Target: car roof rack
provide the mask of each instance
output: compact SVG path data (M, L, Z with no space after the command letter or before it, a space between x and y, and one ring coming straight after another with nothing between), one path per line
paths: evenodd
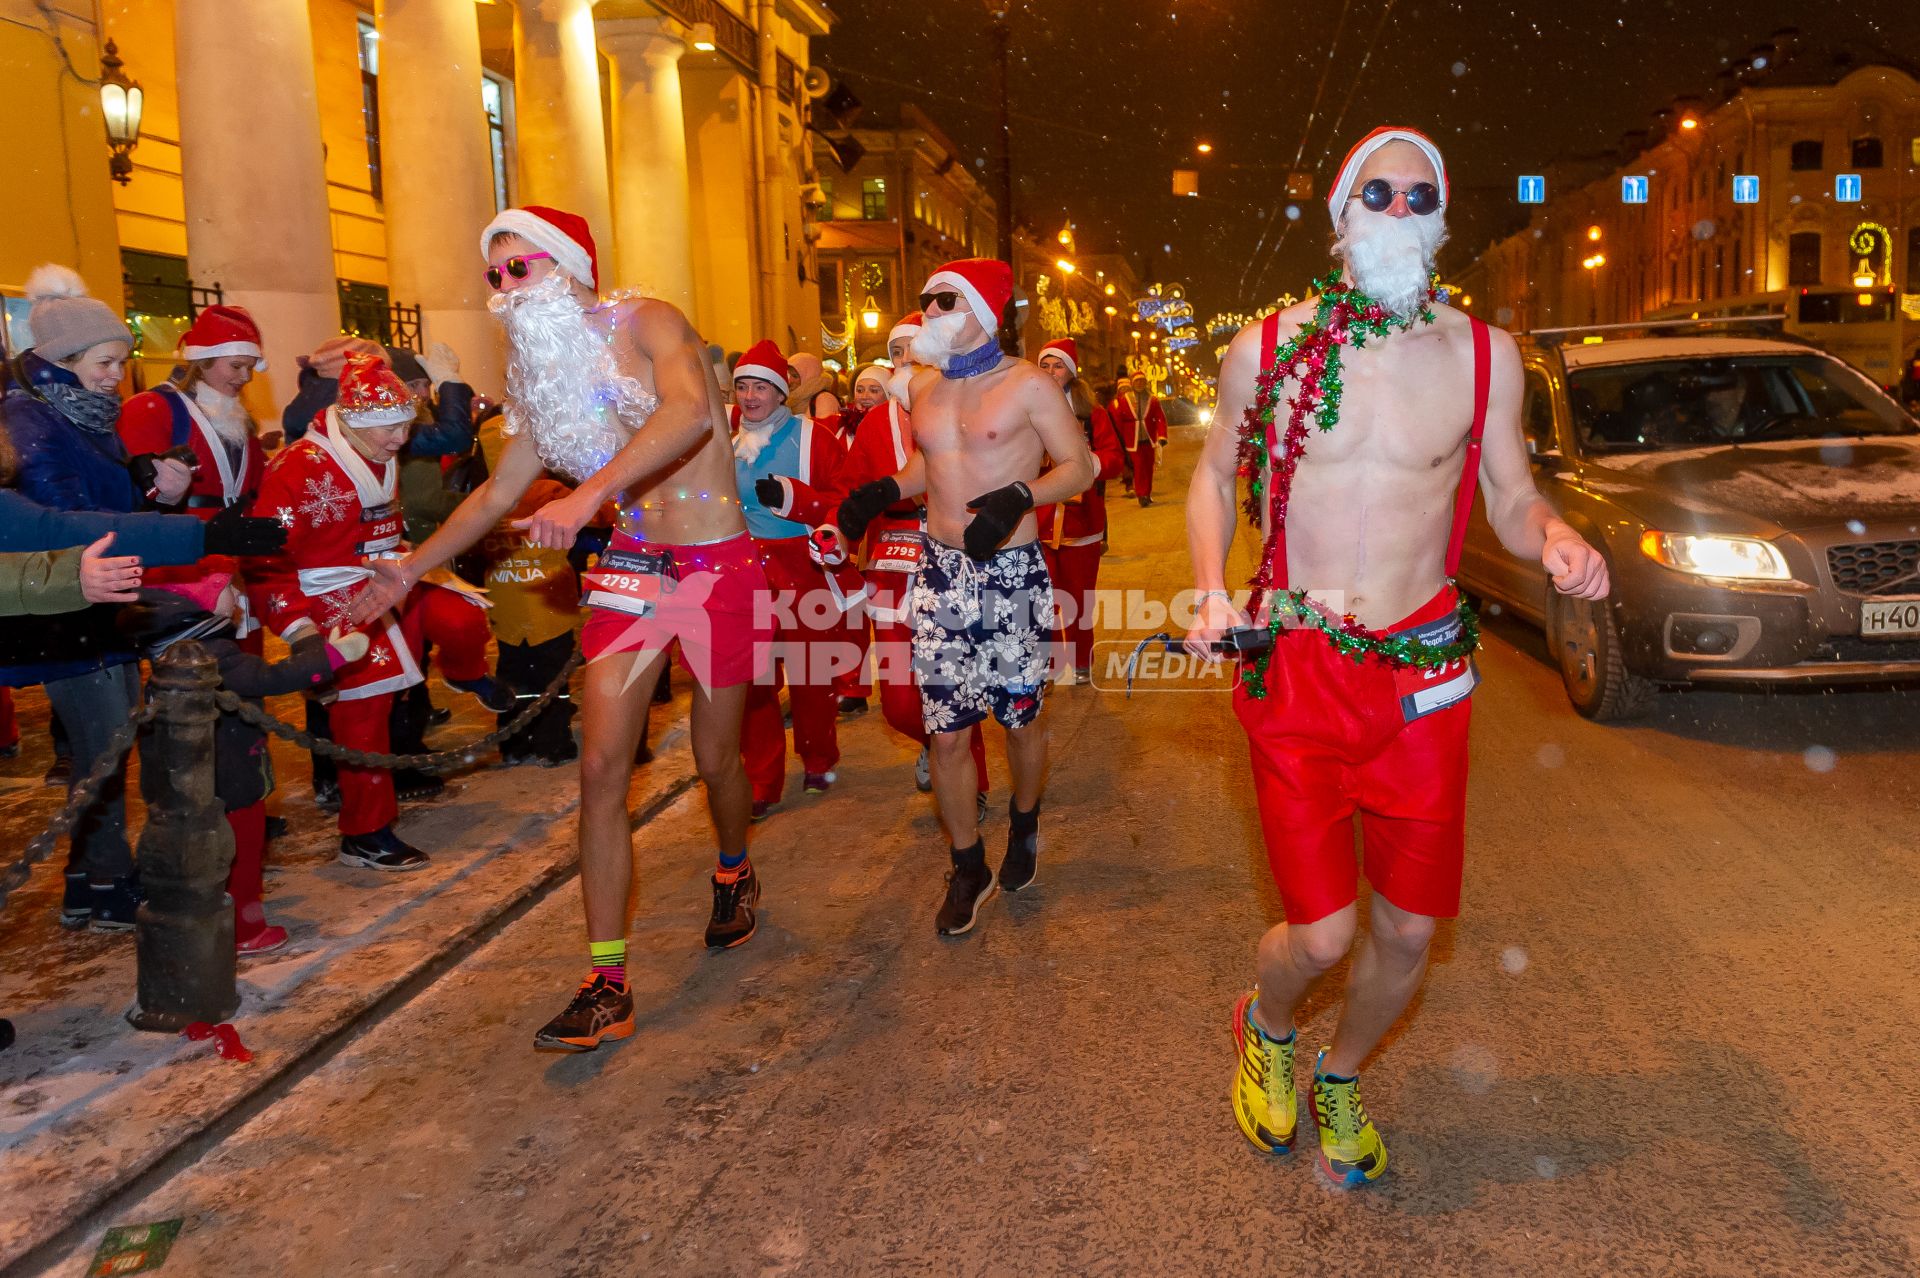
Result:
M1523 336L1544 347L1580 341L1590 336L1613 337L1644 336L1648 337L1697 336L1736 333L1743 329L1770 329L1766 336L1788 337L1784 330L1787 317L1782 311L1758 315L1706 317L1695 319L1659 320L1530 330Z

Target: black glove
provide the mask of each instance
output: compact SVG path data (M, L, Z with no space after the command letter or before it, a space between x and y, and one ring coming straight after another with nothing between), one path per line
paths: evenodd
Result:
M759 502L770 510L778 510L785 502L785 490L776 477L766 476L755 481L754 491Z
M968 555L977 562L985 562L1016 528L1024 515L1033 508L1032 493L1024 483L1017 482L977 497L968 503L968 509L978 512L964 530L963 541Z
M284 549L288 532L276 519L248 517L245 512L252 501L250 494L239 502L226 507L206 522L204 533L205 553L241 557L256 557L278 553Z
M856 543L863 537L868 525L888 507L900 500L900 489L895 479L890 476L861 486L848 495L839 506L835 521L849 543Z
M146 499L157 490L156 478L158 461L164 459L179 461L197 475L198 469L191 446L181 445L160 453L140 454L132 456L127 463L128 470L142 498Z

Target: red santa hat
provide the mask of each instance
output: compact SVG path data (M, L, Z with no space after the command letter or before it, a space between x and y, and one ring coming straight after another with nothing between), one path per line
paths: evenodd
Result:
M1012 297L1014 286L1012 268L1006 263L996 259L974 258L948 262L929 277L922 291L928 293L951 290L961 294L971 311L988 334L997 334L1002 315Z
M923 322L923 316L919 311L909 313L898 320L888 334L887 343L890 348L894 341L904 337L910 340L917 336Z
M733 370L733 378L753 377L775 384L783 396L790 391L790 365L771 339L758 342L745 352Z
M1040 349L1039 356L1043 357L1050 353L1064 361L1068 368L1071 377L1078 377L1077 346L1074 340L1069 337L1048 342Z
M416 414L416 399L414 393L383 359L356 354L348 356L340 376L335 407L341 421L347 426L359 428L389 426L412 421Z
M557 269L590 289L599 290L597 252L587 221L583 217L545 206L525 206L503 210L487 226L481 235L480 246L483 259L489 257L492 239L501 234L516 235L551 255Z
M264 371L268 366L263 356L261 332L247 310L238 306L219 304L203 309L181 339L179 354L184 360L193 361L239 355L253 356L256 371Z
M1421 149L1436 173L1442 209L1450 198L1444 161L1436 144L1424 134L1412 128L1400 126L1383 126L1372 131L1353 147L1342 164L1328 195L1329 214L1337 227L1359 174L1367 159L1383 146L1396 141L1409 143Z

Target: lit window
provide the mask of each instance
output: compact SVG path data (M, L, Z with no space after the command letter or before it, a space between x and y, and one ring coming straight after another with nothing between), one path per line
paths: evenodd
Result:
M503 210L511 205L511 191L509 182L506 116L511 90L511 85L489 73L483 73L482 97L489 130L489 146L493 194L496 211Z

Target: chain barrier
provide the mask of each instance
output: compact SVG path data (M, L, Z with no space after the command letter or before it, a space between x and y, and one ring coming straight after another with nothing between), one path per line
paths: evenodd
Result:
M583 659L578 647L544 692L497 730L457 748L418 754L395 754L358 751L288 724L222 687L213 694L220 709L236 713L244 721L313 753L356 767L442 771L476 762L475 755L518 733L566 689L569 679Z
M439 771L473 763L477 754L518 733L565 690L583 655L578 647L545 691L497 730L457 748L428 753L400 755L359 751L287 724L223 687L212 694L220 709L237 714L243 721L314 753L354 766ZM70 832L79 813L94 801L98 791L119 768L139 730L158 715L159 700L146 701L115 734L91 773L71 789L69 799L43 832L27 844L21 856L0 873L0 911L12 892L27 882L32 867L48 855L60 837Z
M12 892L27 882L32 867L50 853L61 836L70 832L81 811L92 803L101 787L119 770L123 758L132 746L140 728L153 720L158 714L159 702L151 699L138 708L113 736L91 772L71 788L68 800L42 833L29 842L20 856L0 874L0 910L4 909Z

